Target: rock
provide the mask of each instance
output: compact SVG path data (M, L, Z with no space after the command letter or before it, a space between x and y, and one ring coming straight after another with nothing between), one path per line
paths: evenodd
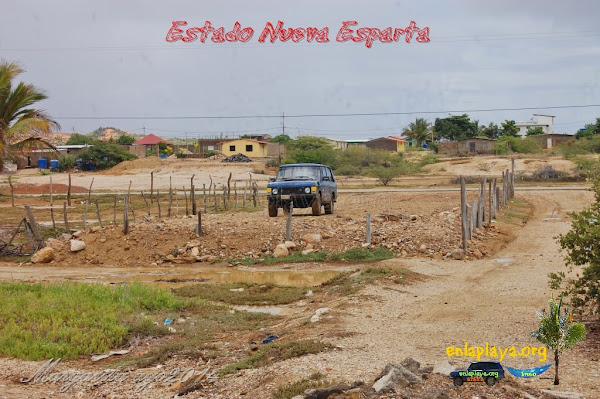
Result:
M464 250L460 249L455 249L451 251L450 255L451 255L453 259L457 260L461 260L464 258L465 254L464 255Z
M472 254L474 258L479 259L480 259L484 256L483 255L478 249L474 249Z
M436 364L433 368L433 373L438 374L449 376L451 372L456 370L456 367L451 364L448 360L444 360L439 363Z
M435 260L442 260L443 258L443 254L439 252L438 252L434 254L432 258Z
M370 248L371 244L367 243L364 243L360 246L363 248Z
M102 237L102 239L101 237L99 241L102 243L104 243L108 240L104 237Z
M288 249L285 244L280 244L276 246L273 252L273 256L276 258L279 258L284 257L289 255L289 253Z
M312 249L306 249L301 251L302 255L307 255L311 253L316 252Z
M284 245L285 245L287 249L294 249L296 248L296 244L294 242L290 241L285 241Z
M82 230L78 230L76 231L71 235L74 237L78 238L82 236L83 235L83 231Z
M90 230L91 233L95 233L99 231L100 230L100 226L93 226Z
M373 389L377 392L398 392L399 388L404 388L410 386L422 384L422 379L400 364L388 364L382 373L383 375L374 382Z
M232 292L243 292L244 290L244 288L242 287L238 288L233 288L229 290Z
M338 397L337 394L341 394L354 388L355 388L365 384L361 380L350 385L342 384L324 388L310 389L305 392L305 396L301 396L302 398L307 399L327 399L331 397Z
M211 256L212 255L203 255L196 259L199 260L201 262L207 262Z
M311 317L310 322L313 323L318 322L320 319L322 314L324 314L328 312L329 310L329 308L320 308L316 310L314 315Z
M227 163L231 162L235 163L240 162L251 162L252 160L244 154L239 153L235 155L232 155L223 159L222 162L226 162Z
M579 393L569 392L562 392L550 390L541 390L541 392L547 395L555 398L564 399L584 399L584 395Z
M68 233L63 233L61 236L62 239L65 240L70 240L72 237L72 235Z
M308 250L313 249L314 247L311 243L307 243L309 244L306 244L305 249Z
M306 234L301 237L301 239L307 243L312 243L312 244L316 243L321 242L322 238L321 234L317 234Z
M406 357L400 364L413 373L416 374L418 373L420 366L420 362L419 362L414 359L410 357Z
M55 252L53 248L51 247L44 247L33 254L31 258L31 262L34 263L48 263L55 259Z
M329 239L334 237L335 236L335 232L331 231L322 231L321 234L322 238L325 239Z
M417 215L410 215L410 217L409 217L411 221L414 221L418 220L419 216Z
M52 238L48 238L46 241L46 242L47 247L54 248L52 249L58 250L63 248L64 246L64 242L60 240Z
M425 244L421 244L420 248L419 246L419 251L421 252L425 252L427 249L427 245Z
M169 261L173 261L175 258L172 254L168 254L165 258L165 260Z
M191 256L196 257L198 256L200 252L199 251L198 247L192 247L191 252L190 250Z
M314 295L312 290L308 290L305 294L306 297L312 297Z
M156 225L156 229L158 230L162 230L164 228L164 224L162 223L157 223Z
M70 243L70 251L73 252L77 252L85 249L86 245L85 242L84 242L80 240L71 240Z

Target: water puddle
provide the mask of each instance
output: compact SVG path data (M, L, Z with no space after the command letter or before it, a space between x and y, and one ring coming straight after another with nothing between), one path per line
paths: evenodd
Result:
M290 313L290 309L286 308L279 307L273 306L232 306L232 308L238 311L243 311L259 313L264 313L274 315L286 315Z

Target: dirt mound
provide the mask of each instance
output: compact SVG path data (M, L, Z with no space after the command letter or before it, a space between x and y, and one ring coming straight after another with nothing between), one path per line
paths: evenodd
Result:
M14 186L14 194L50 194L50 184L35 185L37 184L22 184ZM52 186L53 194L66 194L68 189L68 185L62 184L53 184ZM89 189L79 186L71 186L71 193L87 193ZM0 191L4 195L10 195L10 188L6 187Z
M148 157L144 158L141 158L129 161L122 162L110 169L99 173L108 174L113 174L118 175L123 174L127 174L135 170L144 169L149 169L161 167L163 164L164 160L156 157Z

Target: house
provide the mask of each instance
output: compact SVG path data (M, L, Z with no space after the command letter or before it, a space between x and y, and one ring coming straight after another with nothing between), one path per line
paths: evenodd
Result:
M133 143L133 145L138 145L153 146L157 145L161 142L171 146L173 144L164 139L153 134L148 134L148 135Z
M267 134L260 134L256 135L245 135L239 138L253 139L251 140L262 141L267 141L273 138L271 135Z
M221 144L223 141L222 137L221 139L217 138L209 139L201 138L203 139L198 139L198 152L201 154L205 154L210 151L221 151Z
M453 141L445 141L447 142L440 141L438 145L438 153L448 156L470 155L487 154L493 154L496 144L496 140L485 138L472 138Z
M541 127L545 134L553 134L553 121L556 116L537 114L533 114L534 118L529 121L521 122L515 122L515 126L519 129L518 135L522 137L526 137L528 128Z
M550 149L560 144L570 141L575 140L574 135L566 134L553 133L549 134L537 135L529 136L531 139L538 140L542 146L543 149Z
M360 139L358 140L345 140L346 144L346 147L355 146L362 146L364 147L369 140Z
M405 152L406 148L406 140L401 137L395 136L388 136L370 140L366 142L366 147L373 149L380 149L393 152L400 153Z
M221 143L221 151L224 155L229 156L237 154L242 154L252 158L266 158L268 154L268 143L264 141L260 141L251 139L232 139Z

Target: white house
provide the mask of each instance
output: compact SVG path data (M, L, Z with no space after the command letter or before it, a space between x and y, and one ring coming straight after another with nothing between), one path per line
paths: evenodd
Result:
M515 123L516 127L519 128L519 134L521 137L525 137L528 129L530 128L541 127L544 131L545 134L553 134L553 121L556 116L537 114L533 114L534 118L529 121Z

